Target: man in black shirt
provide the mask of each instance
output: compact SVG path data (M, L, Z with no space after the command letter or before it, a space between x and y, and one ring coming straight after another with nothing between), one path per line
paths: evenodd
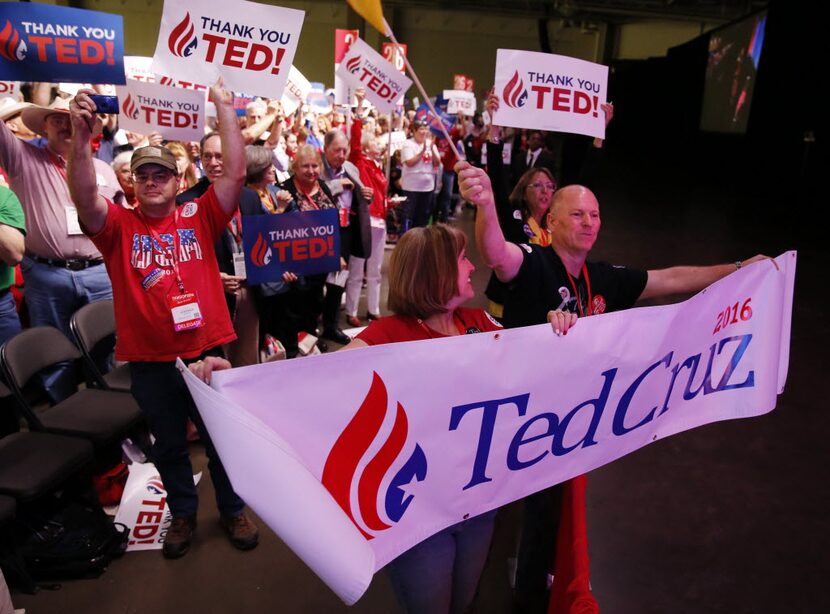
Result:
M550 322L557 333L566 334L577 318L630 308L637 300L699 291L742 266L742 262L702 267L681 266L647 271L588 261L588 255L598 236L601 224L598 202L593 193L584 186L574 185L560 189L554 195L546 221L551 241L550 246L507 243L500 227L489 177L481 170L462 162L456 166L462 198L477 205L476 240L484 260L500 281L508 285L503 321L506 328L532 325ZM518 561L516 584L517 607L523 612L547 612L547 574L553 567L562 485L532 495L525 500L525 512ZM746 265L767 257L759 255L747 260Z

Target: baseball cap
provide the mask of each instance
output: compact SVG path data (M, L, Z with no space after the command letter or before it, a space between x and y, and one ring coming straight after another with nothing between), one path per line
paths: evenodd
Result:
M133 173L140 167L147 164L156 164L171 170L174 174L178 174L178 169L175 156L170 150L162 146L145 146L134 150L131 160L130 169Z

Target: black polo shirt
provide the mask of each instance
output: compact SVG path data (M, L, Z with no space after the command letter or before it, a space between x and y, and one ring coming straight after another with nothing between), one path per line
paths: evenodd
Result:
M586 262L588 281L582 272L573 281L576 286L576 292L563 263L552 247L543 247L536 245L520 244L524 258L516 278L509 283L504 308L504 326L509 328L546 323L549 310L561 309L584 316L627 309L633 306L645 288L648 276L646 271L613 265L603 262Z

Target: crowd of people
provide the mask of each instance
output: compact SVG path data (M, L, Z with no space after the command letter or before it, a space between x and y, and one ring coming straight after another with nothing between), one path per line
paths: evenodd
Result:
M354 106L317 112L306 106L287 116L277 100L254 100L238 118L231 94L219 82L210 89L216 110L200 142L166 142L159 132L141 136L118 129L117 117L99 115L87 89L70 98L41 83L27 90L32 102L4 101L0 115L0 331L0 344L22 329L11 288L23 285L28 324L55 326L68 334L71 315L86 302L113 298L117 333L115 359L130 362L134 393L155 439L151 455L165 484L173 519L162 550L168 559L186 555L194 535L198 502L187 445L187 420L194 422L207 451L221 521L236 548L255 548L259 533L234 490L173 361L180 356L207 382L213 370L253 364L268 359L275 342L288 359L315 351L301 341L312 334L323 352L330 342L354 350L368 345L444 337L549 322L554 333L566 334L579 318L631 307L638 299L694 292L740 267L742 263L645 271L588 261L600 228L599 203L591 190L575 182L582 164L601 153L602 140L574 139L577 171L556 161L543 133L494 126L491 118L500 101L489 93L483 113L457 119L448 143L410 110L388 116L377 113L358 91ZM462 521L423 542L388 565L390 576L401 605L409 612L462 612L471 604L488 554L495 512ZM289 271L273 282L249 286L241 264L246 217L335 208L340 225L340 271L303 276ZM546 611L548 573L552 571L562 487L555 487L527 499L517 578L517 602L524 611ZM486 292L490 313L462 306L474 296L464 234L454 226L457 188L461 199L477 207L475 239L492 276ZM59 402L77 387L69 365L44 375L43 384L52 402ZM392 243L387 304L381 305L381 272L387 243ZM352 328L369 325L352 340L340 323ZM359 311L364 284L367 310ZM607 122L614 107L603 105Z

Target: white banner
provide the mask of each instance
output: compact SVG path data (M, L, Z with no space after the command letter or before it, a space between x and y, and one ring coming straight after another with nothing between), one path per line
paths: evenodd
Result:
M789 321L796 257L792 251L777 258L779 270L769 260L744 267L681 304L634 309L585 318L564 337L555 336L548 325L432 340L385 345L214 373L213 389L186 372L186 380L237 493L348 605L358 600L375 572L401 553L445 527L597 468L659 439L711 422L760 415L773 409L785 379L789 347Z
M361 39L352 43L347 53L340 64L337 73L354 88L363 87L366 93L366 98L382 112L388 113L393 111L399 98L404 95L413 82L398 71L394 65L390 63Z
M474 93L461 90L443 90L443 97L448 101L447 106L447 113L451 114L462 113L467 116L473 116L476 110L476 99Z
M282 95L281 102L285 115L290 115L294 113L298 107L305 103L307 97L311 90L311 84L301 72L292 64L284 91Z
M155 466L150 462L142 464L134 463L129 466L129 475L114 522L124 524L129 530L129 537L127 551L135 551L161 549L172 518L167 503L167 492ZM198 484L201 474L194 475L194 482Z
M138 81L128 80L126 86L116 86L120 106L119 127L142 134L147 134L155 130L160 132L166 140L199 141L204 134L205 106L205 92L195 91Z
M605 116L600 105L606 102L608 67L566 56L536 52L498 49L494 88L501 101L498 112L494 114L494 121L497 125L583 134L601 138L605 137Z
M278 99L282 94L294 57L304 18L304 11L273 6L242 0L204 0L195 4L184 0L165 0L158 41L153 59L152 70L159 74L191 78L198 82L212 84L221 74L226 87L234 91Z

